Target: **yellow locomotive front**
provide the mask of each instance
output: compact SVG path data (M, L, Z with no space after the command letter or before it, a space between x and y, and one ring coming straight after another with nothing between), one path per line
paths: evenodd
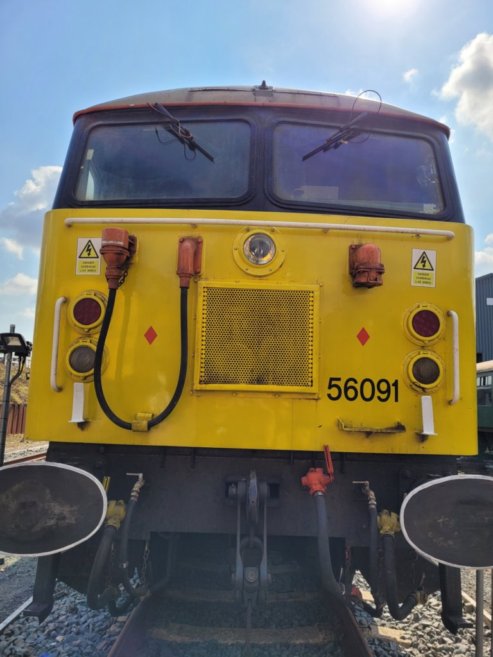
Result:
M268 109L260 102L258 107L217 108L188 105L183 127L210 150L205 155L170 133L168 117L150 108L86 113L80 119L85 144L80 137L59 191L57 207L46 219L36 343L49 346L53 333L53 311L58 301L54 350L36 350L28 434L35 439L170 446L319 451L324 443L336 452L444 454L464 454L475 452L472 384L474 355L471 294L471 230L463 224L443 151L444 131L418 120L391 133L382 131L401 116L385 117L375 102L374 133L363 132L358 122L358 134L304 160L313 145L324 144L337 133L327 109ZM103 383L111 408L135 429L137 418L152 420L171 399L180 364L180 278L176 272L182 240L190 239L195 252L187 311L190 353L182 399L167 421L150 432L122 432L102 414L93 391L93 357L107 302L104 258L100 252L104 228L115 225L135 235L136 242L105 346ZM369 101L359 100L345 118L361 116ZM261 117L272 125L251 125ZM320 114L328 124L314 123Z
M27 431L29 438L50 441L49 460L82 467L104 482L111 500L127 495L128 472L141 473L148 486L131 539L148 543L163 535L195 533L235 535L242 510L234 504L241 486L260 492L258 503L270 519L260 535L316 537L317 523L299 479L312 467L333 464L336 476L326 492L332 546L334 573L347 567L345 555L353 548L353 566L368 574L375 551L369 528L367 491L372 489L380 507L398 512L403 495L427 477L451 474L456 468L454 456L476 453L471 230L464 223L448 150L448 129L436 122L378 102L335 95L279 90L263 85L255 88L178 90L123 99L80 112L54 206L45 221ZM437 588L437 578L424 563L408 572L409 550L403 546L399 577L411 587ZM69 580L74 561L68 552L59 572Z

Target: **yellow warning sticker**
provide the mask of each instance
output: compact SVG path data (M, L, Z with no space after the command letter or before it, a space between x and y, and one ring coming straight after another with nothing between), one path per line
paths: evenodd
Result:
M100 254L101 242L101 237L96 238L78 238L77 243L76 266L76 275L99 275L101 258Z
M436 251L434 250L412 249L412 256L411 279L411 286L435 287L436 263Z

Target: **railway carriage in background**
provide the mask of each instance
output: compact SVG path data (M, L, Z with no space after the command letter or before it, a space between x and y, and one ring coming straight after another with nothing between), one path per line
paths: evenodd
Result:
M477 364L476 368L477 372L477 393L478 415L478 434L480 443L481 451L491 452L493 448L492 442L493 426L493 361L484 361Z
M449 128L433 120L368 98L272 88L264 83L257 87L193 88L144 94L101 104L76 113L74 132L53 207L45 219L30 391L27 437L50 442L47 460L83 469L101 481L111 502L131 498L121 530L115 518L90 540L61 554L40 557L32 612L44 618L51 606L50 592L57 576L88 592L90 605L116 604L107 576L136 596L128 573L150 562L154 581L164 578L174 550L196 534L231 542L234 585L247 607L263 597L268 586L269 551L286 545L309 555L319 552L322 583L337 596L342 582L349 592L352 575L359 568L371 585L377 614L385 602L401 619L428 592L442 588L446 626L458 627L458 571L423 561L401 538L395 516L406 494L422 482L457 472L457 456L477 453L472 284L472 232L464 220L448 148ZM382 536L387 536L395 567L382 569Z

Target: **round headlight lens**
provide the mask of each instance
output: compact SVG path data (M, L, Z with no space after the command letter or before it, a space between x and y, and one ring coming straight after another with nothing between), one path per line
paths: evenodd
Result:
M255 233L246 239L243 246L244 255L250 263L258 265L264 265L270 263L273 259L276 253L276 247L272 238L268 235L264 233Z
M412 368L412 374L417 382L425 386L430 386L436 383L439 378L441 373L439 363L434 359L427 357L421 357L414 361Z
M84 345L78 345L70 353L68 358L70 367L75 373L82 375L91 375L94 368L95 354L95 350L92 346Z
M438 389L443 382L444 366L442 359L435 352L426 350L421 350L410 353L404 362L404 369L407 384L414 390L420 393L431 393Z

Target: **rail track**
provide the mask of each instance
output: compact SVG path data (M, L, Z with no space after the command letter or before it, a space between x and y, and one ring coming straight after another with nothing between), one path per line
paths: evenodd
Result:
M6 459L4 465L11 465L23 463L31 461L36 461L45 460L46 456L46 452L41 452L39 453L31 454L26 456L10 459Z
M142 600L132 613L108 657L129 657L142 654L148 657L275 657L279 656L330 657L371 657L371 652L349 609L338 600L331 600L319 590L316 574L307 572L303 564L288 554L273 553L273 561L270 570L272 581L266 603L254 607L249 622L244 608L236 601L231 582L231 554L216 543L216 552L199 553L197 544L190 540L187 545L180 545L180 555L167 586Z

